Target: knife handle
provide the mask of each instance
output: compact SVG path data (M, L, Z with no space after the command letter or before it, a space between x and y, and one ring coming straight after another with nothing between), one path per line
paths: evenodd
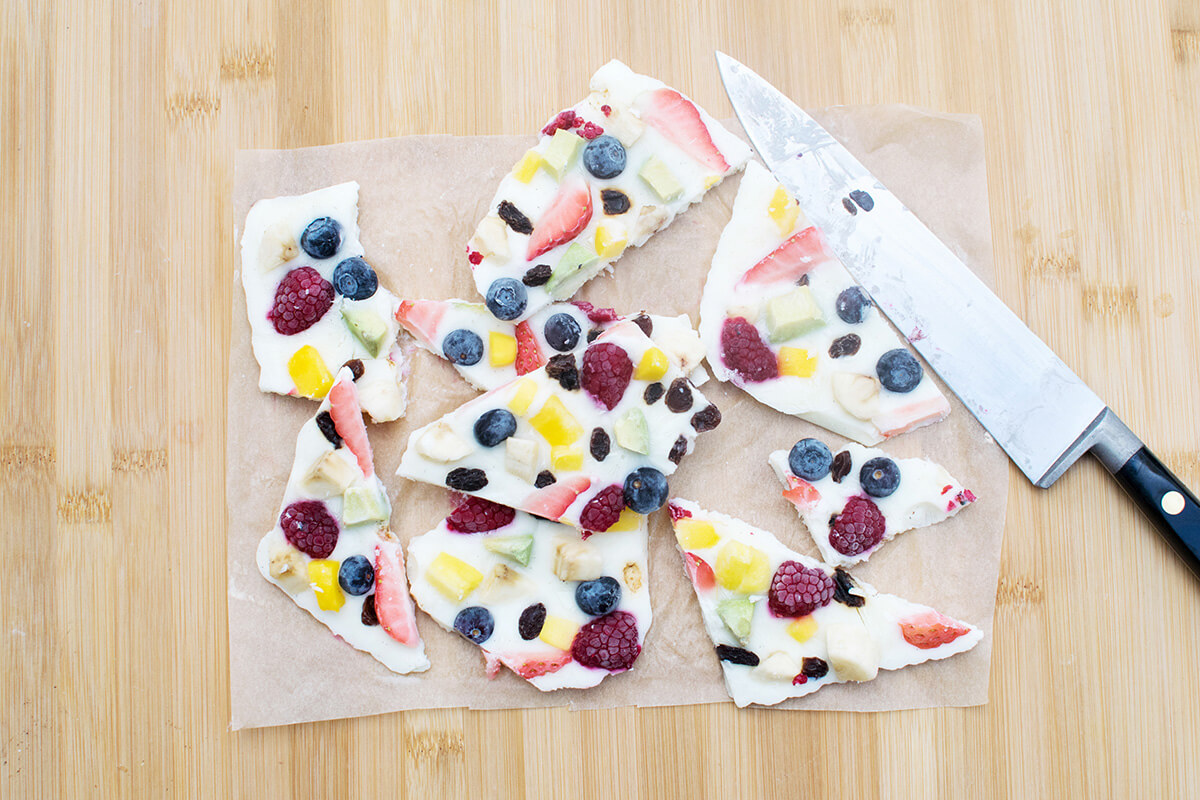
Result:
M1113 475L1121 486L1151 520L1193 573L1200 577L1200 500L1143 444Z

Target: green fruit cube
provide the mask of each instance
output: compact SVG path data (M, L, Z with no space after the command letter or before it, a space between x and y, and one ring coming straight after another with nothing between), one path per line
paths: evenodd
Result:
M366 309L357 309L342 307L342 318L351 332L370 354L372 358L378 358L387 335L388 330L385 322L376 312Z
M751 623L754 607L754 603L747 598L721 600L717 605L717 613L730 631L743 643L749 638L751 630Z
M664 162L656 156L651 156L642 166L638 174L642 179L658 196L662 202L670 202L680 197L683 192L683 187Z
M571 296L591 277L587 270L600 260L599 256L589 247L578 242L572 242L562 256L546 284L546 291L556 299L564 299Z
M387 521L390 514L390 505L387 500L372 489L364 486L352 486L346 490L343 496L343 524L351 525L369 521Z
M548 169L560 180L574 161L583 144L583 139L574 133L559 128L555 133L542 157Z
M642 454L649 454L649 430L644 414L639 408L632 408L623 415L614 425L614 432L617 444L628 450Z
M809 286L800 286L787 293L773 298L766 303L766 317L769 341L773 343L784 342L809 332L825 324L823 316Z
M534 541L533 534L492 537L485 539L484 546L488 550L510 559L523 566L528 566L531 558Z

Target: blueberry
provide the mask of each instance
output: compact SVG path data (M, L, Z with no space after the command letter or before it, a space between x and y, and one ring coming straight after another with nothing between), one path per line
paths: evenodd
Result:
M880 357L876 365L876 373L882 385L888 390L900 393L906 393L912 391L921 381L923 377L923 369L919 362L906 350L902 348L896 348L885 353Z
M583 150L582 160L585 167L593 176L602 179L614 178L624 170L626 165L626 150L614 136L602 135L590 141Z
M333 275L333 284L337 292L346 297L353 300L361 300L366 299L374 295L378 287L378 280L375 272L365 260L360 257L351 257L340 262L335 269Z
M867 311L872 306L872 301L861 288L856 286L843 290L838 296L835 304L838 317L844 322L851 324L857 324L862 322Z
M633 471L626 477L623 496L625 505L636 513L647 514L656 510L664 504L668 495L668 484L662 472L651 467L643 467Z
M486 412L478 418L474 426L474 436L484 447L493 447L499 444L514 434L516 430L516 417L506 409L494 409Z
M884 457L877 457L869 460L863 464L859 476L864 491L870 496L880 498L889 496L895 492L899 485L901 478L899 467L892 459Z
M466 329L457 329L448 333L443 342L443 352L446 358L457 365L470 366L479 362L483 354L483 341L476 333Z
M354 555L343 561L339 567L338 580L340 585L349 595L360 596L366 594L372 587L374 583L374 571L370 561L363 555Z
M545 604L538 603L527 607L522 612L518 621L518 628L519 634L523 640L527 641L537 638L543 627L547 614Z
M485 608L478 606L472 606L463 609L456 615L453 625L456 631L470 641L476 644L481 644L489 639L494 629L494 622L492 614Z
M490 312L497 318L503 320L514 320L524 312L527 302L527 290L522 282L511 278L497 278L489 287L486 294L486 304Z
M833 460L832 451L822 442L814 438L807 438L799 441L792 447L788 457L788 464L794 475L807 481L814 481L822 479L829 474Z
M615 608L620 600L621 592L620 586L616 579L608 576L604 576L597 579L579 583L576 588L575 597L576 603L583 612L592 616L602 616Z
M329 217L321 217L310 222L301 235L300 244L304 251L313 258L320 259L330 258L336 253L341 243L340 224L335 220Z
M566 352L574 349L578 344L581 334L581 327L574 317L566 313L557 313L549 318L544 327L544 334L549 346L561 352Z

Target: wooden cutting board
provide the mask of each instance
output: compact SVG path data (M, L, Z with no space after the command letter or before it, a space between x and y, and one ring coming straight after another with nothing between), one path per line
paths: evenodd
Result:
M981 115L987 132L993 233L1001 294L1193 487L1200 486L1197 254L1200 192L1200 6L1190 1L1079 0L798 2L752 10L746 4L395 2L363 9L346 2L65 2L7 3L0 11L0 161L8 248L0 342L9 369L0 457L7 572L0 585L1 796L499 796L674 797L1190 796L1198 785L1200 587L1093 463L1080 464L1049 492L1033 491L1014 471L995 626L991 701L986 707L877 714L786 714L718 706L616 711L413 712L349 721L229 734L224 553L224 405L233 222L228 202L235 148L296 146L415 133L526 133L578 95L592 69L612 56L687 90L718 117L730 114L710 54L718 47L750 64L806 106L894 101Z

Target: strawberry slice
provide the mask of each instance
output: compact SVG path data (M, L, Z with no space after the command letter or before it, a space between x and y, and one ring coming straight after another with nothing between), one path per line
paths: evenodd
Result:
M342 379L337 381L329 391L330 413L337 433L355 456L359 466L365 476L370 477L373 473L373 457L355 386L352 379Z
M539 220L528 242L526 260L530 261L558 246L574 239L590 222L593 211L591 192L587 184L579 178L572 178L563 183L559 191Z
M527 321L522 321L516 325L517 354L515 363L517 375L523 375L535 371L545 364L546 360L541 351L532 329Z
M921 649L934 649L949 643L971 631L969 627L934 610L930 610L899 623L903 637L909 644Z
M685 565L690 578L697 591L708 591L714 589L716 585L715 575L710 565L701 557L688 551L685 555Z
M783 497L793 503L797 508L808 509L815 505L821 498L820 492L811 484L793 475L787 475L788 489L782 492Z
M408 590L404 565L401 559L401 545L394 541L381 541L376 545L375 556L376 579L375 610L381 626L392 638L405 645L413 646L419 642L414 609Z
M871 420L880 428L884 438L890 438L931 423L936 422L946 416L950 410L950 405L944 396L938 394L923 400L907 404L876 416Z
M558 655L549 655L522 653L512 653L499 656L500 662L519 675L527 680L556 672L572 660L570 652L562 652Z
M591 479L582 475L569 479L565 479L537 490L525 498L519 508L529 513L554 521L559 519L581 493L591 486Z
M398 322L412 335L428 346L434 346L438 325L449 304L442 301L422 300L403 300L395 315Z
M811 226L798 232L761 260L741 277L738 283L753 284L761 284L795 280L830 258L823 238L816 226Z
M635 102L635 107L642 120L653 127L663 136L704 166L718 173L729 172L730 166L716 145L696 106L673 89L663 88L642 93Z
M486 676L489 680L493 680L499 673L502 663L501 659L486 649L480 648L485 660L485 672Z

